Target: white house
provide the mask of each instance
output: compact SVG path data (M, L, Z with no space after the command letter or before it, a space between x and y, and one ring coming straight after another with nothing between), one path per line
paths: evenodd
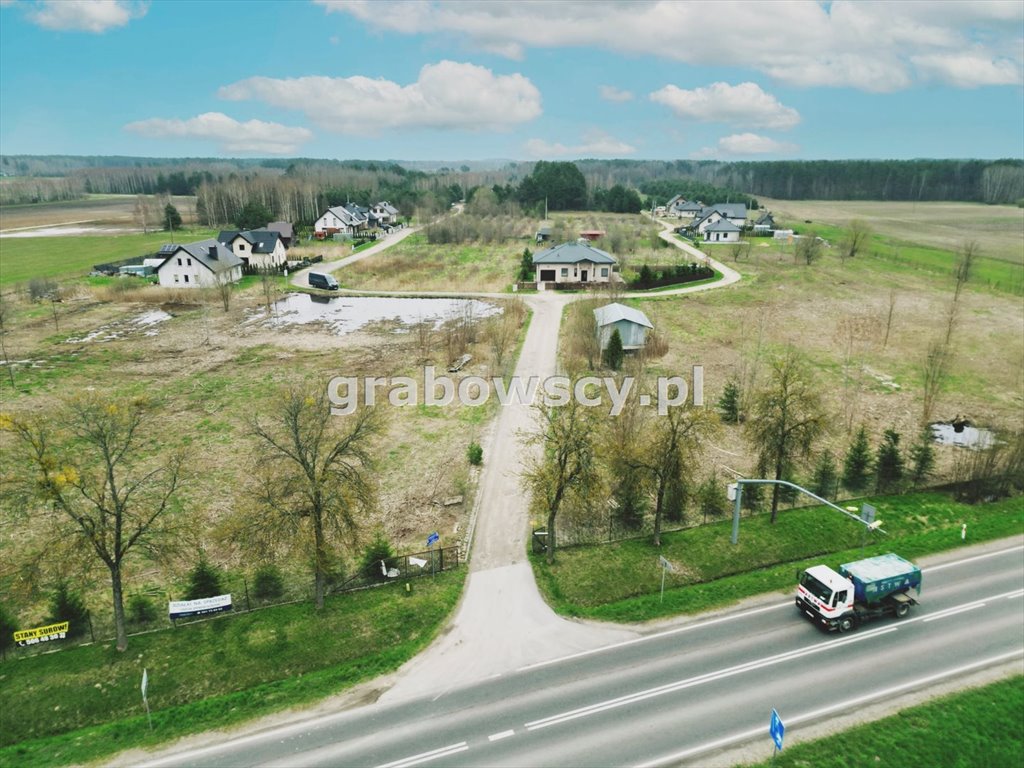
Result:
M618 329L624 350L630 350L642 348L645 344L647 330L654 327L642 311L617 303L613 303L594 310L600 347L603 351L608 346L613 330Z
M612 279L616 259L606 252L584 242L569 242L533 254L533 260L538 288L542 289L544 283L609 283Z
M703 229L703 237L706 242L721 243L739 242L741 232L740 228L727 219L722 218Z
M319 239L339 233L352 234L366 226L366 219L360 217L344 206L336 206L328 209L314 224L314 232Z
M168 244L161 247L160 254L164 259L156 271L160 285L164 287L213 287L221 284L238 282L242 276L242 262L230 249L211 238L206 240L181 245L177 244Z
M399 210L387 201L380 201L371 206L370 212L376 219L379 226L384 227L393 227L398 223L399 215Z
M244 266L251 267L262 270L273 270L282 267L288 261L285 245L279 233L271 230L251 230L249 231L221 231L217 238L219 242L229 248L242 262Z

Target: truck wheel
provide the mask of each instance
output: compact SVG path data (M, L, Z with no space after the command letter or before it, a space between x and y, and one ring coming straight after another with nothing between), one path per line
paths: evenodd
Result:
M854 627L854 623L851 617L843 617L838 621L838 626L840 633L845 633L852 630Z
M909 612L910 606L908 603L899 603L896 608L895 614L897 618L902 618L906 616Z

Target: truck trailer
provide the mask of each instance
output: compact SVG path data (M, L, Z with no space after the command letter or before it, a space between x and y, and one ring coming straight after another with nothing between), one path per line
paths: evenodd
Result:
M917 566L895 554L890 553L841 565L838 572L825 565L816 565L800 573L795 605L808 619L829 631L848 632L864 622L881 616L892 615L902 619L917 601L910 593L914 591L919 597L922 583L921 571Z

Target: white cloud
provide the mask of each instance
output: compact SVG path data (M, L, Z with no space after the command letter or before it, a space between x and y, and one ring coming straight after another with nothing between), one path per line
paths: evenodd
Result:
M606 85L600 85L599 90L601 98L607 101L620 103L629 101L634 98L634 94L630 91L620 89L614 86Z
M670 84L650 94L651 100L669 107L680 118L706 122L722 122L745 126L788 130L800 122L800 115L796 110L783 105L773 96L764 92L756 83L746 82L733 86L723 82L717 82L705 88L684 90Z
M959 58L965 50L995 68L997 75L989 73L986 81L1022 83L1021 25L1024 21L1024 4L1016 0L948 0L934 4L910 0L834 0L830 3L783 0L769 4L747 0L647 0L641 1L547 0L525 3L502 3L485 0L315 0L329 12L350 15L373 28L405 34L436 34L461 37L474 48L519 60L527 49L586 46L630 54L649 54L684 63L752 68L791 85L845 87L880 92L900 90L926 79L964 88L978 79L978 65L965 78Z
M124 0L43 0L27 8L27 18L32 22L44 28L61 31L81 31L95 33L101 33L111 28L125 26L129 21L144 16L148 10L148 6L140 2L128 2Z
M240 122L219 112L209 112L187 120L154 118L127 124L125 130L149 138L182 138L210 140L219 143L221 151L258 154L278 154L285 155L295 153L300 145L314 136L307 128L287 126L281 124L256 120Z
M946 83L962 88L971 88L995 85L1014 85L1021 82L1019 69L1010 61L1006 59L992 60L986 57L966 53L961 55L941 56L913 56L913 61L918 70L927 78Z
M466 63L443 61L422 67L417 82L403 86L388 80L355 76L344 78L314 76L284 79L253 77L221 88L218 96L231 100L255 99L280 108L301 110L313 121L327 130L347 134L370 135L385 129L406 128L432 128L454 130L500 130L532 120L541 114L541 95L530 80L520 74L496 75L487 68Z
M721 137L715 147L705 147L692 155L696 158L715 158L727 156L766 154L779 155L792 155L799 151L799 147L795 144L779 141L752 133L742 133Z
M529 139L524 146L526 151L530 157L539 158L566 157L580 158L595 157L619 157L635 153L636 148L601 131L591 131L584 134L582 143L575 145L567 145L560 142L551 142L541 139Z

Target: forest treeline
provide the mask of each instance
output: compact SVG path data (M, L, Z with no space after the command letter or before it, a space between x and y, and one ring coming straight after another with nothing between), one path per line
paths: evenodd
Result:
M1014 203L1024 200L1024 161L1017 159L989 160L867 160L722 162L718 161L584 160L565 162L507 163L489 168L480 163L427 170L408 168L395 162L282 159L144 158L1 155L0 204L8 205L81 199L89 193L197 195L197 210L212 226L227 223L246 202L259 202L289 221L312 223L326 205L388 199L406 213L439 211L482 186L493 190L500 201L512 199L529 209L543 207L546 198L550 209L581 208L630 210L637 203L630 192L639 192L644 205L663 203L676 194L706 202L743 201L752 204L758 195L780 199L950 201Z

